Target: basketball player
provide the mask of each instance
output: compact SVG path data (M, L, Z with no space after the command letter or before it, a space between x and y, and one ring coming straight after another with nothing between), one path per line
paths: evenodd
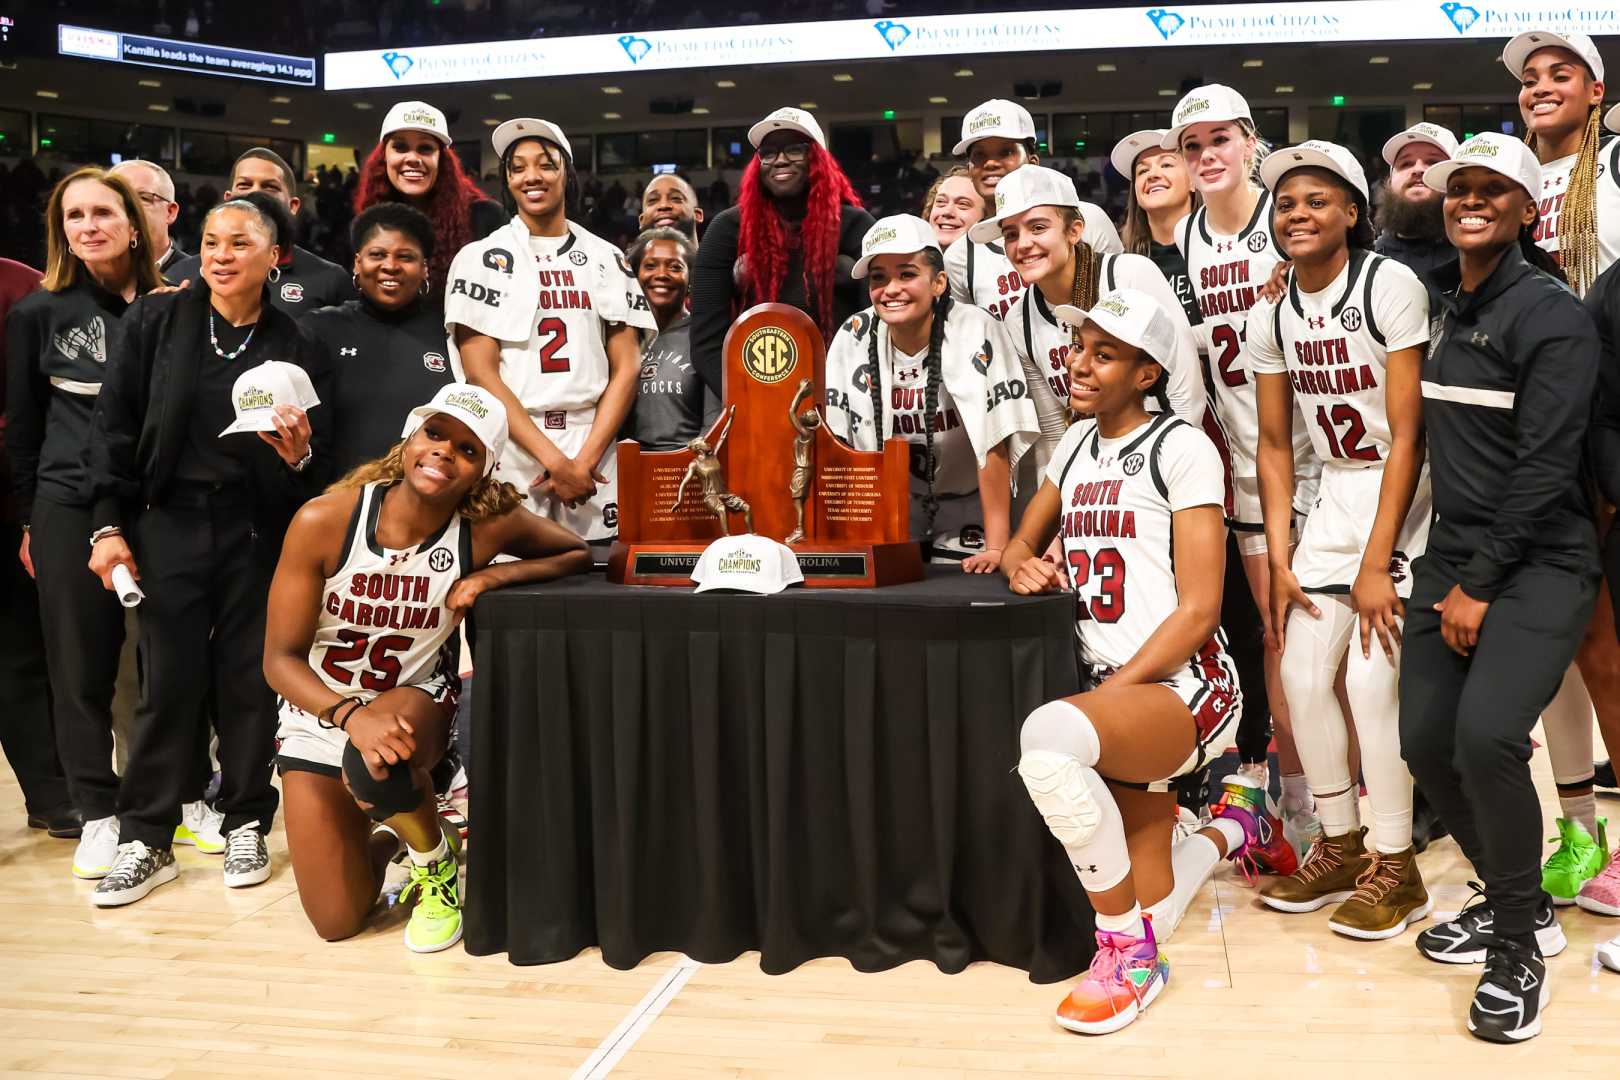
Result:
M992 99L974 108L963 118L962 137L952 150L955 155L966 157L969 177L985 204L985 215L998 213L997 189L1000 183L1022 166L1039 163L1034 121L1027 109L1012 100ZM998 319L1005 319L1010 308L1022 297L1026 283L1009 259L994 234L977 241L951 244L947 251L946 268L955 300L984 308ZM1117 231L1102 207L1076 200L1077 217L1082 223L1081 238L1095 251L1114 254L1123 250Z
M1162 145L1181 150L1194 187L1204 204L1177 227L1176 241L1184 256L1203 323L1196 328L1206 364L1205 377L1213 392L1210 403L1227 455L1229 479L1227 511L1229 525L1236 534L1250 593L1269 638L1269 580L1255 456L1259 432L1254 390L1243 355L1243 338L1248 312L1282 256L1271 232L1271 201L1254 174L1267 149L1259 139L1247 101L1232 88L1213 83L1188 93L1177 105ZM1277 652L1268 648L1264 657L1267 693L1283 778L1281 812L1286 823L1305 816L1310 809L1310 797L1289 733L1287 704L1279 682ZM1268 776L1264 714L1250 712L1238 740L1241 767L1266 787ZM1293 436L1296 459L1303 464L1294 504L1302 515L1314 499L1314 463L1303 421L1297 419Z
M387 864L403 840L412 869L401 899L416 899L404 936L409 950L426 953L448 948L462 936L458 871L448 835L441 832L428 773L448 745L458 685L450 648L457 624L483 592L506 585L545 580L588 569L586 545L563 527L522 510L518 491L491 476L507 436L505 408L490 391L454 382L409 414L404 439L382 459L364 464L299 511L288 532L270 592L264 666L270 684L281 697L278 762L285 796L287 838L301 902L316 931L328 941L359 932L377 898ZM500 553L522 560L488 565Z
M656 335L656 322L640 286L619 249L566 218L578 185L570 147L562 129L542 119L518 118L496 127L492 140L517 212L510 225L462 249L452 264L444 311L455 375L492 391L505 405L512 433L495 475L525 493L530 507L592 541L605 542L617 534L616 461L613 444L635 399L643 340Z
M1197 369L1195 339L1178 300L1160 270L1145 256L1099 252L1084 239L1084 208L1070 179L1060 172L1031 164L1002 179L997 192L998 213L970 228L969 238L983 244L999 237L1016 273L1025 281L1021 305L1008 316L1010 335L1022 361L1041 426L1041 443L1034 458L1037 468L1042 470L1068 426L1069 389L1067 365L1074 331L1055 314L1060 304L1086 311L1104 293L1123 287L1143 291L1165 308L1175 330L1176 362L1167 370L1169 407L1191 424L1201 424L1204 407L1204 386Z
M1269 155L1260 168L1274 207L1272 228L1293 263L1286 294L1276 303L1261 300L1249 311L1246 354L1256 385L1260 427L1258 467L1270 562L1272 617L1295 741L1323 829L1295 873L1264 886L1260 899L1275 910L1304 913L1337 903L1328 926L1349 937L1392 938L1431 907L1412 849L1412 783L1400 750L1398 687L1400 621L1411 586L1410 560L1423 553L1431 507L1422 443L1420 369L1429 334L1427 289L1405 265L1371 253L1373 238L1366 174L1349 150L1330 142L1308 141ZM1322 467L1317 502L1290 557L1296 465L1292 441L1296 405L1307 419L1313 450ZM1359 823L1358 778L1351 773L1349 731L1334 688L1341 663L1361 748L1360 764L1372 807L1371 837Z
M1064 306L1063 316L1079 327L1079 344L1070 354L1070 405L1086 418L1067 430L1001 562L1013 592L1027 594L1060 589L1058 569L1039 554L1057 537L1076 594L1080 648L1092 690L1038 707L1022 724L1018 770L1034 803L1074 866L1096 913L1097 950L1089 971L1057 1008L1056 1023L1070 1031L1100 1035L1130 1024L1163 990L1169 970L1156 938L1168 936L1187 901L1222 856L1238 857L1259 846L1264 794L1245 776L1232 776L1215 820L1171 849L1172 781L1224 752L1234 738L1239 692L1218 622L1225 541L1223 467L1209 438L1162 406L1167 377L1181 350L1170 310L1136 289L1104 293L1087 313ZM1146 405L1155 395L1162 400L1156 415Z
M953 301L934 229L913 215L896 215L879 220L867 233L852 275L867 282L872 306L847 321L835 337L826 360L826 413L831 431L859 450L879 450L888 438L899 438L912 446L910 535L923 541L931 561L960 563L965 573L993 573L998 567L1010 534L1011 472L1039 435L1039 423L1005 328L979 308Z
M1583 296L1620 253L1620 188L1615 171L1618 143L1602 144L1600 122L1604 89L1604 64L1595 44L1584 34L1532 31L1515 36L1502 53L1503 62L1520 83L1518 102L1530 145L1543 171L1534 236L1539 247L1558 258L1570 287ZM1559 692L1543 712L1543 726L1562 811L1557 827L1559 846L1543 867L1543 886L1558 905L1569 905L1611 862L1604 821L1597 818L1593 787L1592 720L1594 707L1607 744L1620 750L1620 652L1610 598L1600 593L1589 629ZM1598 891L1620 890L1620 866L1614 867ZM1602 531L1607 533L1613 510L1601 509Z

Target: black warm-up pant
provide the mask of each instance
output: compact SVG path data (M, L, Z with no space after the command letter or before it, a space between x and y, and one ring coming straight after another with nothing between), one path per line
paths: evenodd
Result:
M1229 530L1225 576L1221 615L1221 624L1228 637L1228 652L1236 669L1243 700L1236 741L1240 761L1246 764L1267 761L1272 732L1271 715L1264 673L1264 627L1260 613L1253 600L1238 546L1236 533Z
M211 712L218 733L221 786L214 806L224 815L224 832L254 822L268 833L278 804L278 794L271 782L277 703L262 674L266 601L276 553L275 544L255 535L246 506L216 498L148 508L136 524L131 545L146 597L140 608L142 686L128 766L119 801L120 841L139 840L154 848L167 848L195 781L195 749L205 736Z
M1498 933L1515 936L1533 933L1535 912L1543 900L1540 866L1543 838L1542 809L1530 775L1530 730L1555 694L1584 634L1597 592L1598 576L1533 564L1517 571L1486 611L1477 646L1467 658L1453 651L1442 638L1440 614L1433 609L1458 581L1454 568L1432 553L1418 560L1405 623L1400 678L1400 732L1403 755L1413 776L1486 885Z
M0 526L0 747L20 783L27 813L45 815L71 804L68 786L58 757L50 708L47 663L35 581L28 576L17 555L22 535L19 525L8 523Z

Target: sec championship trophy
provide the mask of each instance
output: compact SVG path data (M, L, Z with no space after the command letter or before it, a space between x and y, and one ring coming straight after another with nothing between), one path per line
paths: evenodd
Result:
M828 431L817 406L824 398L824 345L812 321L796 307L766 303L746 311L729 330L724 346L724 408L713 429L681 451L647 452L631 441L618 444L620 533L609 560L609 580L626 584L691 586L690 575L705 547L749 515L753 532L790 544L797 556L807 587L870 587L918 580L923 576L920 546L909 539L909 447L892 439L881 452L854 451Z

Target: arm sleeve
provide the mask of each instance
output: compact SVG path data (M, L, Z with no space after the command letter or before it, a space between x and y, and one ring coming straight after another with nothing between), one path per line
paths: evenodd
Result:
M1577 487L1581 451L1586 439L1597 376L1599 345L1597 332L1584 312L1562 295L1548 298L1515 320L1514 328L1527 337L1540 328L1538 336L1508 342L1509 346L1528 354L1520 372L1513 409L1518 430L1515 458L1499 489L1501 493L1496 519L1459 575L1459 583L1472 598L1488 601L1494 598L1509 575L1521 563L1544 523Z
M1599 490L1610 503L1620 504L1620 350L1620 279L1612 272L1604 272L1586 298L1587 307L1596 324L1601 344L1598 356L1598 384L1589 441L1590 451Z
M21 524L29 524L37 481L38 460L43 440L50 387L39 367L40 341L38 317L30 313L20 315L12 311L5 326L5 449L10 458L18 517Z
M1287 370L1285 358L1275 334L1275 305L1262 299L1257 299L1247 315L1244 350L1247 354L1246 364L1250 372L1257 374L1286 374Z
M124 508L138 501L141 489L137 451L146 407L148 321L153 314L150 299L142 297L125 312L123 332L115 336L94 411L91 432L85 455L87 490L92 503L91 529L124 524Z
M1428 295L1427 289L1409 268L1390 259L1381 266L1374 281L1372 302L1375 326L1384 336L1387 350L1392 352L1424 344L1430 338Z
M714 219L700 244L691 274L692 358L701 380L717 395L723 394L723 345L737 297L733 272L736 259L740 213L725 210Z
M1167 435L1161 446L1160 467L1168 492L1168 499L1172 513L1193 507L1208 505L1223 506L1225 496L1225 485L1223 467L1218 451L1208 437L1193 427L1178 427Z

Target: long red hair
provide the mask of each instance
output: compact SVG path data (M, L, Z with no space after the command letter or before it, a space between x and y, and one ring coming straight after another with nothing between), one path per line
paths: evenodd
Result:
M835 158L819 144L812 142L807 162L806 212L798 234L797 245L802 251L807 293L818 310L811 312L826 339L833 334L833 295L843 205L863 206ZM782 290L789 254L789 235L780 212L760 179L761 167L757 152L741 177L738 201L740 211L739 254L747 257L749 287L745 306L777 300Z
M432 224L435 238L435 254L429 265L429 278L436 291L444 286L449 266L455 255L471 240L471 204L488 199L466 173L453 149L445 145L441 151L434 185L428 194L426 206L420 207ZM380 141L362 164L354 205L355 215L380 202L406 201L388 179L386 167L386 145Z

